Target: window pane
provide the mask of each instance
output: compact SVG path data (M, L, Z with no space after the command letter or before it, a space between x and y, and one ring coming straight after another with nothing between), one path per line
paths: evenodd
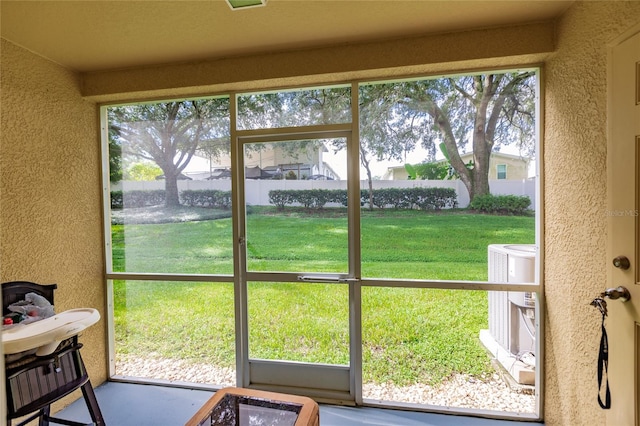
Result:
M230 178L229 105L228 98L217 98L110 107L107 111L109 131L111 194L112 250L113 272L212 273L232 273L231 182Z
M351 93L350 86L344 87L330 87L289 91L282 91L271 93L245 94L238 97L238 129L244 130L266 128L273 128L347 123L351 123Z
M488 280L488 246L495 242L534 243L534 217L503 216L493 216L463 212L427 213L419 210L397 211L392 209L372 212L364 209L361 216L363 260L362 264L363 276L384 278L455 280L484 281ZM534 251L525 252L521 255L531 259L522 265L533 275L535 249L530 249ZM502 267L508 269L507 258L510 252L505 252ZM533 282L532 280L512 282Z
M234 297L233 283L193 283L181 282L131 281L115 280L113 284L114 292L114 305L116 374L124 376L231 386L236 384L235 364Z
M535 98L536 74L532 70L505 74L481 74L455 77L360 85L360 117L362 272L363 277L441 280L487 280L488 246L494 244L535 244L536 179L525 174L535 160L536 145L535 124ZM506 172L499 181L493 177L493 160L508 157L511 164L517 164L523 175L514 180L506 179ZM479 131L474 126L481 114L487 114L481 121L488 125ZM500 94L511 98L505 105L496 97ZM487 120L494 109L497 120ZM481 103L487 106L486 112L476 107ZM491 85L492 91L477 90Z
M506 165L500 164L498 165L497 166L497 179L506 179L507 177L507 169Z
M498 356L496 343L490 344L490 329L508 329L511 323L506 319L488 316L487 292L480 291L364 287L363 292L363 398L368 399L523 413L535 413L535 399L533 382L535 371L535 355L532 349L532 337L518 334L521 330L515 327L507 340L518 341L519 348L503 349L499 357L505 361L505 366L493 362ZM522 379L523 384L503 377L510 373ZM511 309L511 304L492 309Z

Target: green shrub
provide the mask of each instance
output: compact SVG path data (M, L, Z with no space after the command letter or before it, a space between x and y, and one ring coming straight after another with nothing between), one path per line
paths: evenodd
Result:
M330 190L331 193L330 198L330 202L338 203L339 204L346 207L348 204L348 200L347 191L345 190L338 189L334 190Z
M288 180L297 180L297 176L295 172L294 171L290 171L285 175L285 179Z
M310 189L312 190L273 190L269 191L269 202L274 205L280 210L283 210L286 205L290 205L298 203L308 209L322 209L327 203L331 202L344 203L346 206L346 191L342 190Z
M111 208L117 210L124 208L137 208L153 206L164 204L165 200L165 190L136 190L132 191L112 191L110 195L111 197ZM186 190L180 192L180 199L182 204L187 206L217 208L218 209L229 209L231 206L231 191L209 190Z
M364 206L369 204L369 190L367 189L361 189L360 194L361 206ZM374 191L374 197L375 195L377 191ZM345 206L347 205L345 201Z
M294 190L270 190L269 193L269 202L274 205L279 209L277 210L283 210L286 205L290 205L294 203L295 199Z
M111 191L111 206L113 209L132 208L136 208L152 206L163 204L165 201L165 190L136 190L132 191Z
M451 188L384 188L373 191L373 206L379 209L390 207L397 209L407 209L438 210L457 207L457 196L455 190ZM347 207L347 190L340 190L311 189L313 190L275 190L269 191L269 202L276 206L279 210L283 210L285 206L297 203L308 209L321 209L328 203L336 203ZM360 195L361 206L369 206L369 191L361 188Z
M485 194L487 195L476 196L469 205L469 209L484 213L495 214L525 215L529 206L531 205L531 199L527 196L505 195L499 195Z
M295 201L301 204L308 209L319 209L323 208L325 204L329 201L329 191L320 189L313 189L309 190L301 190L295 191Z
M137 190L133 191L111 191L110 198L111 208L117 210L123 209L126 205L127 208L135 208L152 206L164 203L165 195L165 190L159 190L149 191L141 190Z
M442 188L434 187L424 188L420 187L418 188L413 188L409 193L412 204L413 205L422 210L436 210L438 211L447 208L457 208L457 195L455 189L451 188Z
M180 197L182 204L187 206L215 208L227 210L231 207L231 191L211 190L185 190L180 193Z
M115 210L119 210L123 208L123 192L121 191L111 191L110 195L110 199L111 209Z
M405 209L438 210L445 208L453 208L457 207L457 196L455 190L451 188L420 187L414 188L389 188L379 189L374 191L373 202L374 206L380 209L391 207L395 209ZM368 190L361 195L363 204L368 204Z
M411 196L411 188L403 189L405 188L385 188L385 189L374 190L374 198L373 203L375 207L383 209L387 206L391 206L395 209L408 209L412 207Z

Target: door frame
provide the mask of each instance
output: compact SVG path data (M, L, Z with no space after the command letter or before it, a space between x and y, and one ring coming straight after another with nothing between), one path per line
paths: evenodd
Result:
M234 249L237 261L236 270L236 326L241 336L236 339L237 376L238 386L287 393L303 393L311 397L353 405L361 398L360 385L362 365L361 310L359 277L360 273L360 209L359 160L357 142L353 137L353 124L344 124L232 131L232 188L236 195L234 202ZM345 138L347 143L347 164L348 272L315 274L303 271L295 272L250 272L247 267L246 248L246 217L244 147L248 143L282 142L304 139L325 139L330 138ZM300 281L303 275L305 282L333 282L348 286L349 326L349 366L343 366L285 361L251 359L249 352L248 284L251 281L290 282ZM300 377L315 386L301 387Z

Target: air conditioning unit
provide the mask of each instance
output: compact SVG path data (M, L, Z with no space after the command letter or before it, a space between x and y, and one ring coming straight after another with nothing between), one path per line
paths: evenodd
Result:
M535 364L535 292L508 292L488 291L489 338L480 336L484 344L494 353L499 354L496 357L518 382L524 384L533 384L535 375L533 368ZM535 245L493 244L488 247L488 277L490 282L503 283L535 283L535 269L536 249ZM492 342L486 342L487 338Z

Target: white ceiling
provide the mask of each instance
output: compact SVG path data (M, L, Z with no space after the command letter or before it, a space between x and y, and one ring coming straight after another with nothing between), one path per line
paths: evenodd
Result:
M120 1L112 0L56 1L0 0L1 37L68 68L81 72L97 71L279 51L411 36L544 21L560 16L574 1L553 0L536 1L514 0L504 1L368 0L268 0L266 7L232 11L223 0Z

